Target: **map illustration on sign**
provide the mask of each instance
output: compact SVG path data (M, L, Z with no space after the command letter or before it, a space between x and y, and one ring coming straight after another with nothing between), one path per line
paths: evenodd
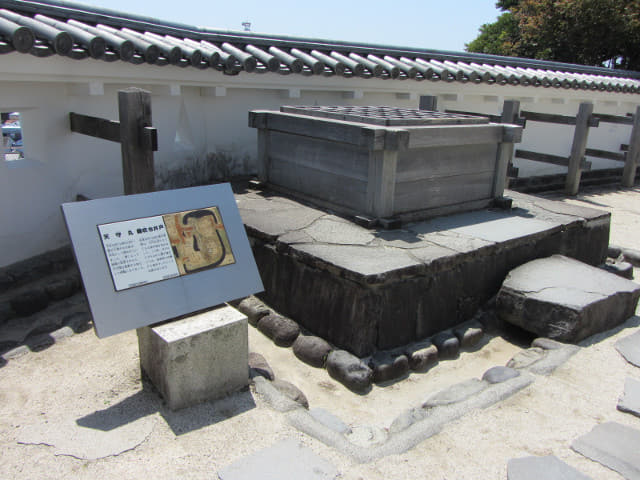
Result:
M99 225L98 229L116 291L123 290L167 279L235 263L234 257L218 207L209 207L204 209L193 210Z
M207 269L235 263L233 255L221 217L217 207L208 208L164 215L163 219L180 275L192 273Z

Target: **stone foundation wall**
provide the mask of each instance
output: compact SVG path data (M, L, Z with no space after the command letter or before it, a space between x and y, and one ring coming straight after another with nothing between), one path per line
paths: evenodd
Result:
M255 236L251 237L253 250L265 289L262 297L272 307L295 320L313 333L359 356L365 356L376 350L393 348L428 336L461 323L471 318L480 306L497 293L502 282L510 270L531 260L559 253L593 265L601 264L606 256L609 234L608 219L574 221L553 232L545 232L491 245L409 269L401 275L389 275L377 283L357 282L313 257L302 255L280 243L266 241Z

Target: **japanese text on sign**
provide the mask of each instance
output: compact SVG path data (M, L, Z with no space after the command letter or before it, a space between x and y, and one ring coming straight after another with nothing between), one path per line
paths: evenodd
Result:
M116 291L150 283L169 278L175 277L179 275L162 217L158 216L109 224L99 225L98 229L108 262Z
M204 270L235 263L233 255L220 213L216 206L202 209L187 211L108 224L98 225L98 229L116 291L122 290Z

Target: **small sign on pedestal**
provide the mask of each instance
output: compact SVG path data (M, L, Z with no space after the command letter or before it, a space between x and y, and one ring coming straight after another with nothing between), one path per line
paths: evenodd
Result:
M220 307L209 312L151 328L146 326L196 312L261 291L263 287L232 191L228 184L215 185L64 204L62 208L92 314L96 333L101 338L138 328L141 365L172 408L179 408L237 390L248 384L246 317L229 307ZM214 368L211 362L215 363L225 368ZM187 358L187 364L177 365Z

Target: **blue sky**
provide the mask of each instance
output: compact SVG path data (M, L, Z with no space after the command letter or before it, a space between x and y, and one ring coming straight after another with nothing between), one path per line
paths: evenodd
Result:
M290 0L239 0L235 1L197 0L136 0L80 0L84 4L191 25L204 26L222 30L242 30L242 21L250 21L252 32L297 36L335 40L441 50L462 51L465 44L475 38L481 25L495 20L500 13L495 7L495 0L314 0L306 2Z

